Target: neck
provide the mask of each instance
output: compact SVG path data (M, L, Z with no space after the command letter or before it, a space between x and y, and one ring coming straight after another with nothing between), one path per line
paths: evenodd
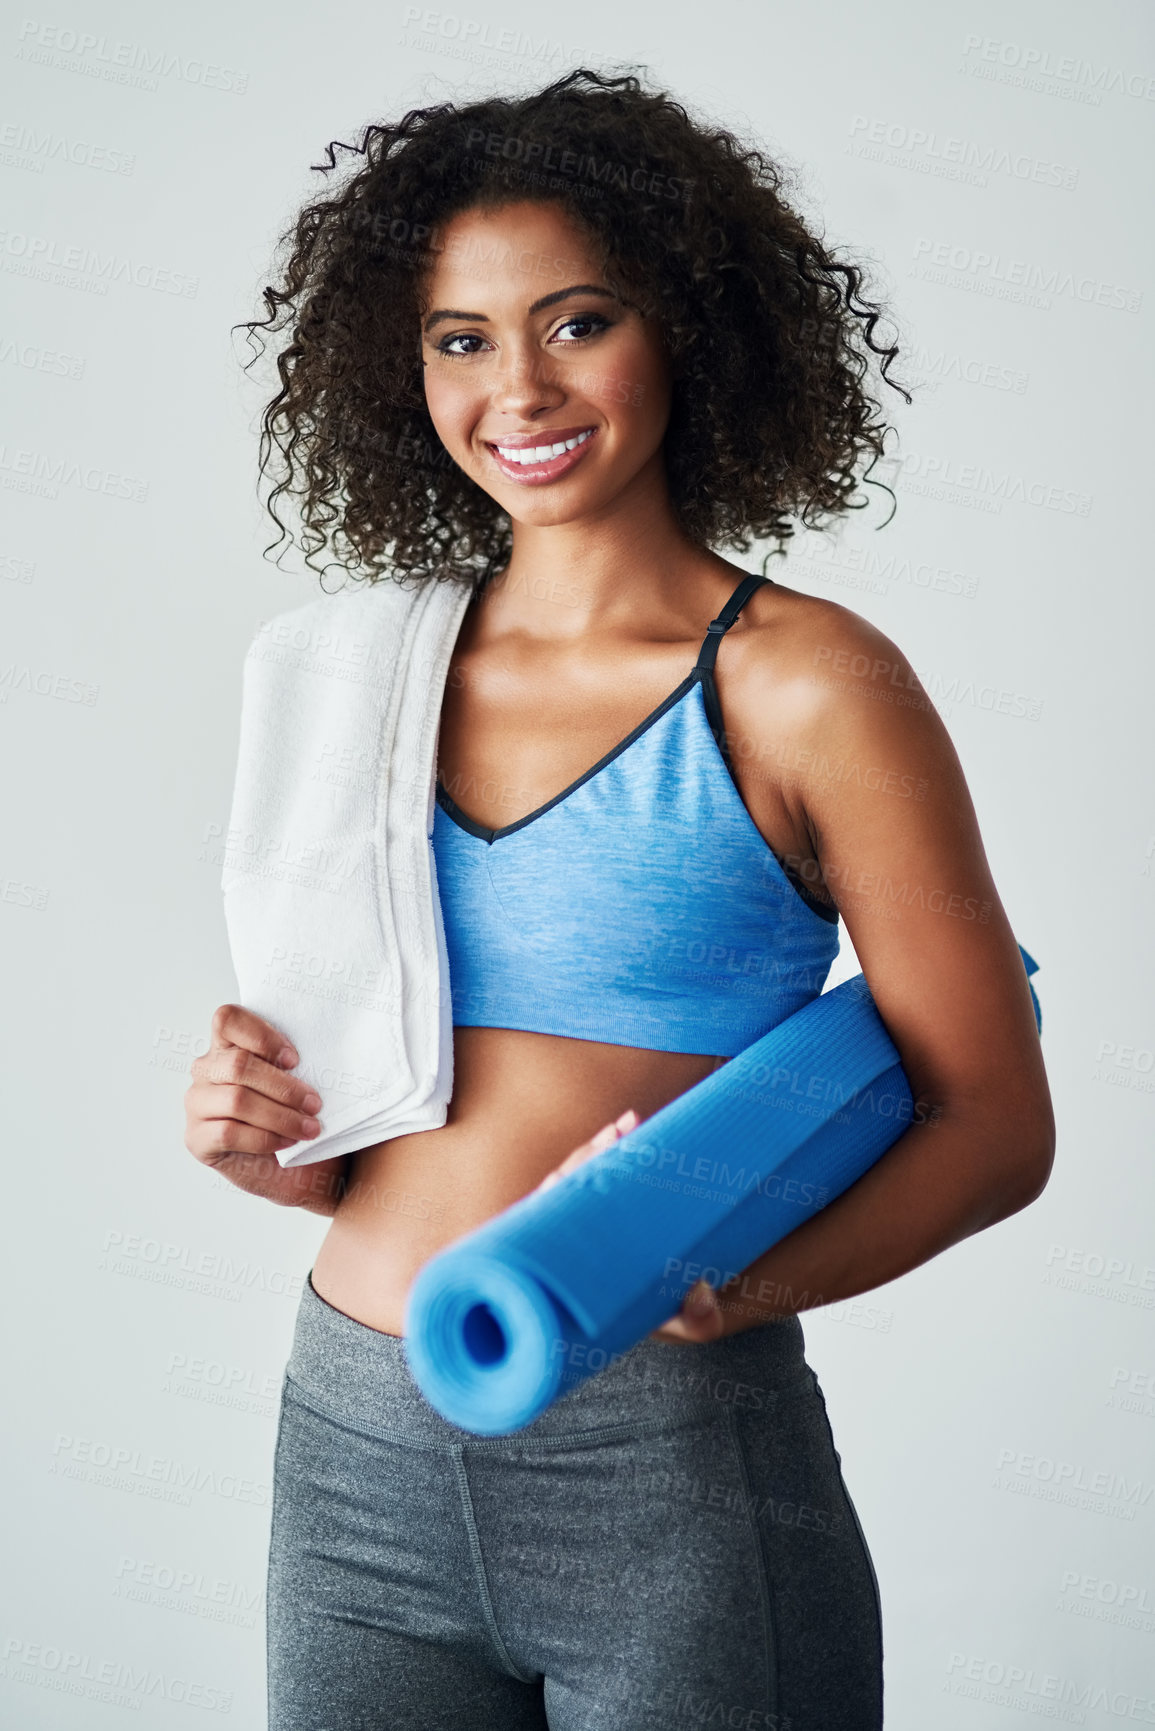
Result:
M689 610L693 614L693 586L700 587L703 565L716 564L721 577L732 570L725 562L689 539L675 518L663 475L642 475L602 511L554 526L513 520L513 551L507 567L484 584L478 600L485 614L484 632L519 632L535 638L561 641L626 629L640 617L657 620Z

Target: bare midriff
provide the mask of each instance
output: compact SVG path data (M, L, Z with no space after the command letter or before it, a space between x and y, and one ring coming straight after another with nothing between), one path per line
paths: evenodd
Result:
M363 1149L351 1158L346 1189L312 1267L313 1284L322 1298L359 1322L385 1333L403 1335L406 1295L420 1267L441 1248L493 1217L530 1191L577 1146L632 1105L643 1120L726 1062L725 1056L672 1053L502 1028L459 1027L454 1029L454 1088L446 1122L441 1128L402 1135Z

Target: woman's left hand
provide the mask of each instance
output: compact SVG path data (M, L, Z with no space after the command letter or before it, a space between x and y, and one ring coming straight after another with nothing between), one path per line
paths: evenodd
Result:
M704 1280L700 1280L685 1293L681 1307L660 1327L652 1332L650 1337L686 1343L705 1343L721 1337L728 1330L725 1316L713 1288ZM621 1136L634 1129L641 1120L634 1109L630 1108L569 1154L562 1163L543 1178L537 1188L547 1188L590 1158L606 1150Z

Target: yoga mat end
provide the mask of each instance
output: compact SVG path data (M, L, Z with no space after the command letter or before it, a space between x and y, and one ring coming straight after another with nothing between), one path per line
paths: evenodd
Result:
M524 1427L551 1403L560 1385L566 1343L559 1312L537 1282L492 1255L448 1247L423 1266L410 1291L404 1319L403 1350L412 1373L426 1399L446 1420L477 1435L503 1435Z

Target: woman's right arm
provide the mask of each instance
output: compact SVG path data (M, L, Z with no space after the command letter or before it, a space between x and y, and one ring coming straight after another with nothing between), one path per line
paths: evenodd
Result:
M287 1073L300 1060L283 1035L263 1019L235 1004L219 1006L212 1020L212 1047L191 1064L192 1082L185 1095L187 1125L185 1144L191 1154L245 1191L284 1206L296 1206L323 1215L334 1215L342 1195L351 1155L342 1155L303 1166L281 1168L275 1152L319 1133L320 1098L308 1083Z

